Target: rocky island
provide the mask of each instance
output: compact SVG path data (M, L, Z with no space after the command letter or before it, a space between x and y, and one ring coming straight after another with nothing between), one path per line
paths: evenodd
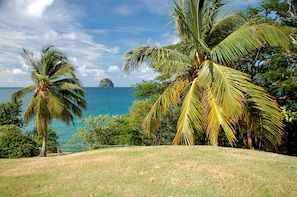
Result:
M99 88L113 88L114 86L113 82L109 79L107 78L103 79L102 79L99 84Z

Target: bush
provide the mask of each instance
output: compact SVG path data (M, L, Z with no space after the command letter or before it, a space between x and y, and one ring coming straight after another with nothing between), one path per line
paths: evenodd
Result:
M23 134L20 129L16 130L11 130L7 132L0 135L0 158L15 158L28 157L37 156L39 152L38 148L37 143L28 136L29 135Z
M10 132L14 132L15 131L20 132L20 129L17 125L11 124L10 125L6 125L0 126L0 135L1 133L4 134Z
M125 116L111 116L107 114L107 115L92 116L92 115L82 120L85 124L85 127L79 127L77 133L69 140L68 145L74 145L79 151L84 149L88 150L95 149L110 145L141 145L142 141L141 134L136 130L131 128L128 121Z
M0 126L5 125L10 125L12 124L17 126L20 127L22 126L22 121L20 117L21 111L22 102L20 101L16 102L9 102L0 104Z

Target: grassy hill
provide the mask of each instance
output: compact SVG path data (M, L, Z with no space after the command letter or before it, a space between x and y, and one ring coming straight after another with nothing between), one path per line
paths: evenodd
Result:
M104 149L60 156L55 156L44 158L0 159L0 196L6 196L204 196L254 196L297 196L297 157L292 157L265 152L207 146L157 146L153 147L133 147Z

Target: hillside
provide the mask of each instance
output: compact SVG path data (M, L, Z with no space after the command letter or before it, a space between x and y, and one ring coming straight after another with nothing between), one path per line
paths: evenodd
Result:
M0 192L2 196L229 196L297 196L297 158L265 152L206 146L157 146L153 147L132 147L103 149L66 155L43 158L0 159Z

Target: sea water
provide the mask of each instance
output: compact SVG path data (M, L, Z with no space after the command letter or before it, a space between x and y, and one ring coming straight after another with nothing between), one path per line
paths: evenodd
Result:
M132 104L135 99L133 96L133 89L128 87L106 88L88 87L84 88L85 92L85 96L87 103L87 110L83 110L83 117L87 117L91 115L95 116L108 114L111 115L123 115L128 113L130 108ZM85 126L81 120L75 119L75 125L68 125L61 121L57 120L53 120L51 127L57 132L62 151L75 151L72 147L67 145L67 143L72 136L77 133L77 128ZM20 88L0 88L0 103L5 103L10 101L10 95L14 92ZM23 132L28 132L32 130L35 126L35 122L33 119L30 123L22 128ZM26 95L23 100L22 111L24 112L32 96L33 95Z

